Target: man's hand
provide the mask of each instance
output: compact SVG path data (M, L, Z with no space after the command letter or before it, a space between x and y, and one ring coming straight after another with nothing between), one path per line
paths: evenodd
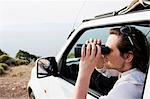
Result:
M101 41L96 39L92 40L94 39L90 39L90 40L86 42L87 47L86 48L84 44L82 47L81 54L81 58L79 66L79 69L80 67L79 71L83 72L88 75L88 73L90 77L90 73L91 75L95 67L100 68L102 68L104 63L103 56L101 53L101 47L99 46L101 43Z
M90 40L86 42L87 47L86 48L84 44L82 47L81 54L81 58L79 66L78 78L77 79L75 87L75 92L73 98L74 99L86 99L86 96L88 91L91 75L94 70L95 66L103 66L104 63L103 58L101 54L101 47L99 46L101 43L101 41L96 39L94 40L90 39Z

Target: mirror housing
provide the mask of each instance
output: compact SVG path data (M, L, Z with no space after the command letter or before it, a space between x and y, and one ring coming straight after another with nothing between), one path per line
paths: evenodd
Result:
M53 75L54 76L58 76L58 72L57 63L55 59L55 57L47 57L45 58L40 58L36 61L37 69L37 78L42 78Z

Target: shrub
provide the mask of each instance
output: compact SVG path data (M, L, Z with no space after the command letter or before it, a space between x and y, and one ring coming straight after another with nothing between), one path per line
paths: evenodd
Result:
M4 54L8 55L6 54L8 53L6 53L0 49L0 56Z
M10 66L14 66L15 64L15 59L10 57L9 59L5 61L5 65L6 64Z
M66 57L69 58L75 58L75 57L74 53L68 53L70 54Z
M19 50L16 55L17 60L18 59L27 60L31 62L31 61L35 61L38 57L39 56L36 56L25 51L21 50Z
M4 63L0 63L0 75L4 73L6 69L7 70L8 69L8 65Z
M0 67L3 67L4 70L7 70L8 69L8 65L4 63L0 63Z
M4 69L1 65L0 68L0 75L4 73Z
M3 63L10 58L8 55L4 54L0 56L0 63Z
M23 65L28 65L30 62L28 60L16 59L15 64L16 66Z

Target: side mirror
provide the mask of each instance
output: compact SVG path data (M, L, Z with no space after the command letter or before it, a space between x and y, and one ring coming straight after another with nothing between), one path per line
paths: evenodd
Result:
M41 78L53 75L54 76L58 76L58 72L57 63L55 59L55 57L47 57L45 58L41 58L36 61L37 69L37 78Z

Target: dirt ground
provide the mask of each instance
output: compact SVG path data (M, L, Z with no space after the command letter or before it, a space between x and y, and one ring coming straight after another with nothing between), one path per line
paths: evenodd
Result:
M4 75L0 76L0 99L28 99L27 89L27 85L30 78L31 71L34 65L30 65L32 64L28 65L23 65L15 67L13 67L9 68Z

